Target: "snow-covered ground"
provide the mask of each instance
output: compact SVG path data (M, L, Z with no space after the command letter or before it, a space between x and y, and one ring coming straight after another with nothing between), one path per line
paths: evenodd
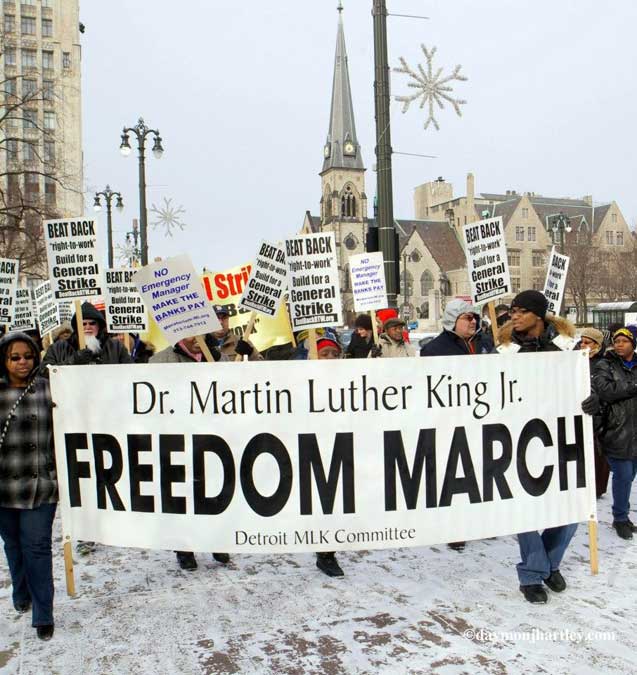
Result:
M0 564L0 672L77 674L270 673L450 673L637 673L636 605L637 601L637 543L621 541L610 527L610 495L599 501L600 574L594 578L589 572L587 526L581 525L561 567L570 588L560 595L551 593L548 605L532 606L520 595L514 566L518 559L517 542L511 537L469 543L462 554L442 547L339 553L346 577L331 580L314 568L314 555L235 556L229 566L221 566L208 555L198 555L199 570L188 573L178 569L173 553L101 547L90 556L76 561L77 598L66 597L61 554L55 557L56 598L56 632L51 643L39 642L27 616L18 616L11 606L9 573L4 558Z

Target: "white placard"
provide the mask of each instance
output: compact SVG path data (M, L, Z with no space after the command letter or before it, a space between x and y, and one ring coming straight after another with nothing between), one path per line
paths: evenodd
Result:
M64 302L58 302L59 320L61 325L64 323L70 323L75 312L74 302Z
M141 294L144 303L148 311L161 330L166 340L173 345L185 338L201 335L220 330L221 326L203 288L190 259L187 255L181 255L151 264L136 271L133 280Z
M381 251L350 256L349 262L351 285L353 294L354 308L356 312L363 312L387 307L387 298L383 255Z
M50 281L48 280L35 287L34 292L40 335L43 337L48 333L56 328L61 324L60 320L58 303L55 301Z
M21 331L34 330L37 328L36 321L36 312L31 290L28 288L17 288L15 298L15 308L13 321L10 327L10 331Z
M533 531L596 518L592 420L579 407L590 391L589 361L585 352L472 356L469 368L465 356L393 359L390 367L381 359L247 363L100 365L99 385L86 396L86 369L70 366L50 367L58 477L64 536L112 545L177 550L255 553L424 546Z
M108 331L113 333L132 332L146 332L148 328L148 318L145 305L134 281L135 270L129 269L105 269L105 286L104 290L105 310Z
M637 325L637 313L626 312L624 315L624 325L626 326L633 325Z
M505 239L503 222L501 217L497 217L463 225L463 239L469 276L472 304L477 305L496 300L501 297L512 293Z
M19 260L0 258L0 325L8 326L12 324L14 315L15 305L15 296L18 282L19 270Z
M335 240L333 231L306 235L299 235L285 241L286 260L288 271L289 303L293 330L342 325L342 314L338 266L335 250Z
M558 315L563 299L570 258L557 252L553 246L550 256L544 290L543 292L548 301L548 310Z
M76 218L78 219L44 221L43 226L51 286L56 301L67 299L78 299L102 295L102 286L101 265L99 260L96 227L96 221L92 219Z
M285 250L266 241L262 241L255 259L249 279L245 287L239 303L240 307L271 317L275 315L287 287L287 270L285 260Z

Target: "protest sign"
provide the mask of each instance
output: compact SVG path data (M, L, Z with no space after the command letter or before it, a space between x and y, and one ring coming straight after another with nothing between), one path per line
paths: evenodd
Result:
M569 261L569 257L558 253L553 246L551 251L544 290L544 294L548 301L548 310L556 314L559 314L562 301L564 296L565 286L568 271Z
M512 293L502 217L498 217L468 224L463 226L463 238L469 276L472 302L475 306Z
M383 255L381 251L350 256L349 261L350 274L355 312L363 312L387 307L387 301Z
M285 241L287 263L290 313L293 329L298 330L338 325L342 324L342 314L338 266L335 251L335 240L333 231L304 235L298 235Z
M13 321L15 306L15 296L18 282L19 268L19 260L0 258L0 325L9 326Z
M97 245L96 220L78 219L69 220L52 220L43 222L44 239L46 244L48 264L52 291L56 300L85 298L102 294L102 280Z
M207 272L203 275L202 280L208 299L214 304L222 305L229 311L229 329L240 338L244 334L252 312L239 306L240 299L252 270L252 263L246 263L224 271L216 272ZM293 340L286 308L282 303L273 317L262 315L257 316L253 329L250 334L250 340L257 350L262 352L273 346L287 344Z
M70 366L50 367L57 467L64 536L115 545L175 550L259 553L422 546L533 531L595 518L596 508L591 416L584 415L579 406L590 390L588 354L582 352L473 356L470 369L464 356L392 360L391 367L382 359L240 363L100 366L100 384L87 398L83 369ZM551 373L551 387L546 387L546 373Z
M60 325L60 321L58 304L54 298L51 284L49 280L35 287L34 292L40 335L43 337Z
M181 255L151 264L135 271L133 280L139 291L148 310L167 341L173 345L185 338L203 335L220 329L220 324L206 296L201 283L188 256Z
M10 331L21 331L34 330L37 328L36 321L36 313L31 290L28 288L17 288L15 298L15 308L13 321L10 327Z
M271 317L275 315L287 286L285 258L285 251L277 246L262 241L255 259L251 273L239 302L240 307Z
M141 333L148 330L147 312L133 278L136 270L128 269L105 269L105 276L104 293L107 330L114 333L131 332Z

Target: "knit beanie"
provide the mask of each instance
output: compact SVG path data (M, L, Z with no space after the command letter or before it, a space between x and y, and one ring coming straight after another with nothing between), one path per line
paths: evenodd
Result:
M545 296L540 292L536 290L525 290L518 294L511 303L511 309L516 307L530 311L541 319L545 318L548 307L548 302Z
M360 314L355 321L355 328L361 328L367 330L372 330L372 322L371 318L369 314Z
M585 337L597 343L600 347L603 343L604 337L602 332L592 327L588 327L581 330L580 333L581 337Z
M612 338L614 343L617 337L621 336L626 338L631 341L634 349L636 345L636 339L634 334L626 327L623 327L618 330L614 332Z

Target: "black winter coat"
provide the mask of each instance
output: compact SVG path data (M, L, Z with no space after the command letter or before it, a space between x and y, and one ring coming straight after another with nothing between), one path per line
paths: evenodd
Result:
M452 331L444 330L438 336L428 343L423 346L420 351L420 356L446 356L474 354L489 354L493 349L493 344L482 331L478 331L469 341L466 341ZM468 342L473 346L474 351L471 351Z
M353 332L348 346L345 351L345 358L367 358L368 355L373 345L373 337L368 340L361 337L357 332Z
M605 404L599 431L599 437L604 454L612 458L625 460L637 458L637 365L630 370L612 349L595 366L593 374L594 389L604 405Z

